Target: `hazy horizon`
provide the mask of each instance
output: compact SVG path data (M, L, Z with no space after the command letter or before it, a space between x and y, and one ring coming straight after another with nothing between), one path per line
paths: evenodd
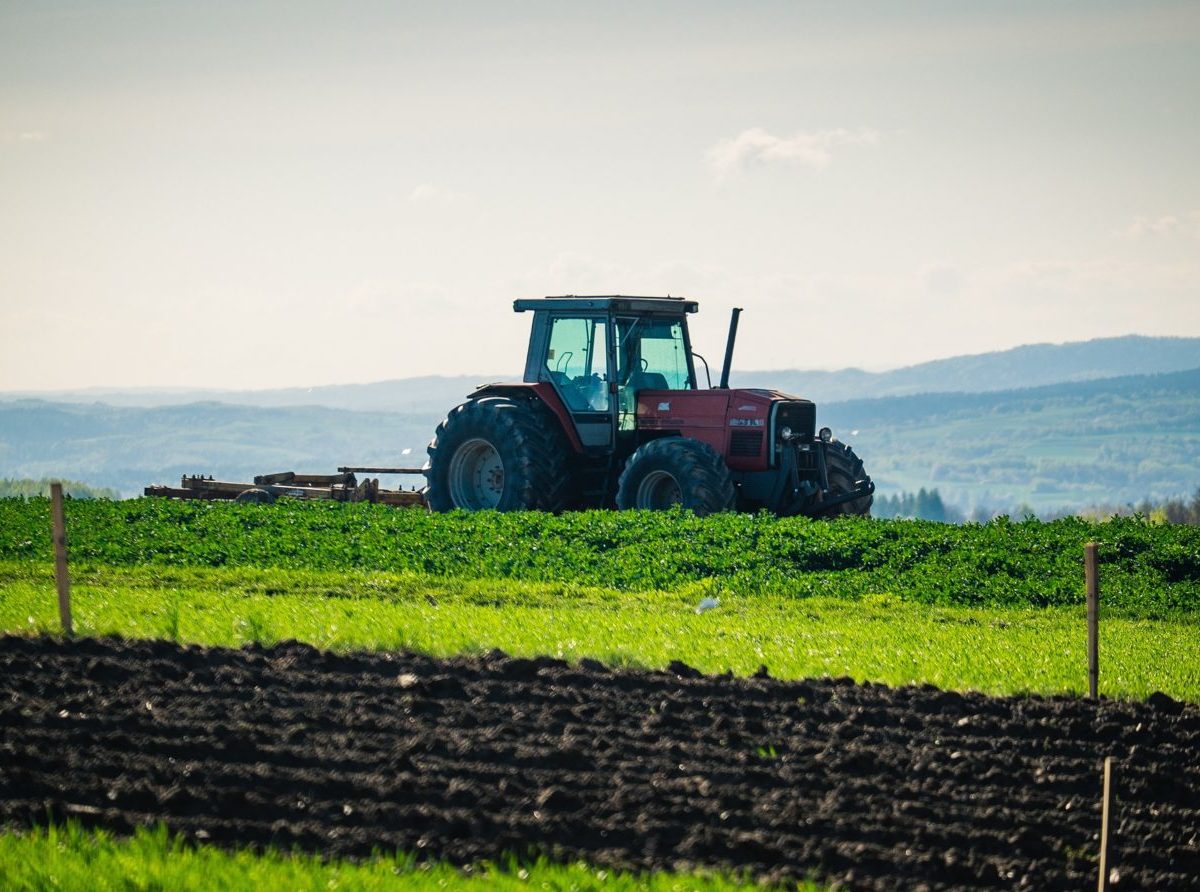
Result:
M217 392L246 393L274 390L314 390L344 387L365 387L399 381L407 381L441 377L477 379L481 381L519 380L522 374L519 369L514 371L464 372L447 375L419 375L369 380L291 384L278 387L233 387L229 388L187 384L166 386L146 385L115 386L99 384L79 387L53 388L20 388L0 389L0 395L15 394L34 397L66 393L146 392L163 393ZM771 369L746 367L739 364L735 353L734 376L781 374L798 372L831 375L854 373L882 376L945 361L1003 354L1026 348L1070 346L1131 338L1152 338L1158 341L1195 341L1199 338L1187 336L1151 336L1131 334L1109 338L1099 338L1086 341L1040 342L1019 345L1004 350L938 357L920 363L879 369L870 369L852 366L824 369L791 367ZM1116 377L1123 377L1131 373L1119 370ZM1200 352L1196 358L1196 367L1200 369Z
M365 383L427 375L486 375L522 365L529 317L511 312L512 299L559 293L683 294L702 303L691 323L697 349L720 362L730 306L743 306L737 368L886 371L954 356L1127 335L1200 337L1200 121L1193 112L1200 75L1200 6L1190 2L957 4L671 3L664 4L304 3L164 5L141 1L26 5L0 1L0 324L0 391L124 388L249 390Z

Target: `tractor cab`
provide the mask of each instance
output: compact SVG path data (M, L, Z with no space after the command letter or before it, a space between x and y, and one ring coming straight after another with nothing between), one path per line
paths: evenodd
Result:
M637 429L637 394L646 390L665 391L696 390L697 385L686 315L697 310L696 302L675 298L599 297L566 297L514 301L516 312L533 311L534 319L523 381L550 385L569 414L583 448L590 452L608 452L629 438L621 435Z

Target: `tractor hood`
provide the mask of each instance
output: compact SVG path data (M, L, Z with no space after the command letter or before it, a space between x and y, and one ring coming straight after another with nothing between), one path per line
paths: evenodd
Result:
M781 401L792 401L810 403L811 401L785 392L772 389L758 388L731 389L730 394L735 395L735 400L740 394L750 399L764 400L769 403Z

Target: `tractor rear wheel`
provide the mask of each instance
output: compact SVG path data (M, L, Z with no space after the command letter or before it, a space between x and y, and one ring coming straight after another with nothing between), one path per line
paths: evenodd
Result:
M829 487L834 496L855 491L857 482L870 480L865 471L863 463L848 445L835 440L826 446L825 458ZM823 512L825 516L852 515L869 516L874 495L869 494L858 499L836 505Z
M568 475L566 466L568 447L558 422L539 402L491 396L471 400L453 409L438 427L429 448L425 470L427 503L433 511L465 510L562 510L566 499Z
M619 479L616 504L619 509L637 509L662 510L678 505L700 516L735 509L736 493L728 469L719 453L709 445L695 439L680 437L666 437L648 442L633 453Z

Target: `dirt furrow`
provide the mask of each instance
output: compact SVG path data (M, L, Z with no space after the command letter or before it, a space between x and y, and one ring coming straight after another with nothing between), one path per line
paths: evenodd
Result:
M1200 874L1200 709L1157 695L1143 704L1063 698L993 698L920 687L893 689L838 680L705 677L678 663L666 672L613 672L597 664L509 658L501 654L446 660L403 654L327 654L293 643L235 651L146 642L4 638L0 640L0 820L16 825L70 817L119 831L161 820L183 835L224 845L279 846L354 857L394 847L460 863L531 853L639 868L717 867L747 870L766 880L818 875L858 888L1069 888L1091 883L1099 818L1100 766L1106 754L1119 758L1115 856L1123 888L1194 888Z

